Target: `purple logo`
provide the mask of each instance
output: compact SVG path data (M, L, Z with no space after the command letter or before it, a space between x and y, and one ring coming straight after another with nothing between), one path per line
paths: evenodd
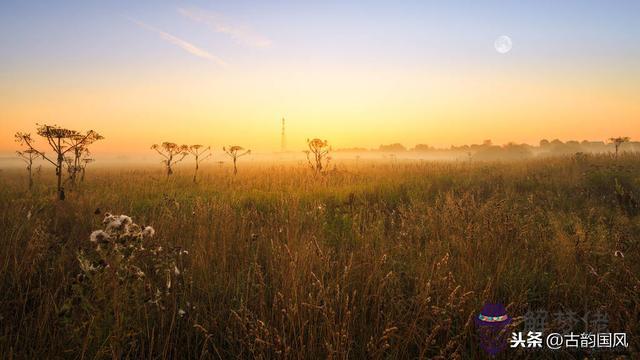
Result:
M505 307L502 304L486 303L479 314L475 319L476 328L479 336L481 348L490 355L495 355L504 350L507 344L508 336L506 328L511 322L511 318L507 315Z

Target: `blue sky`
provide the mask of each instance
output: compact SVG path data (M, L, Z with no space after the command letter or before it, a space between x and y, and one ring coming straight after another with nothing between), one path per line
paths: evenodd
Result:
M502 33L514 38L514 51L541 61L567 60L578 61L581 55L604 61L622 61L640 53L640 26L637 17L640 12L640 1L380 1L355 2L245 1L202 1L180 2L136 1L62 1L58 2L4 1L0 14L0 60L5 71L24 66L61 66L89 60L98 67L101 62L124 62L150 60L159 55L172 57L164 49L164 45L126 19L133 18L185 39L220 57L236 63L251 62L258 53L263 61L371 61L405 65L454 60L470 56L482 61L481 49L492 46L492 39ZM259 53L250 48L237 46L226 35L202 32L202 26L178 14L178 7L219 13L232 23L242 24L271 40L273 51Z

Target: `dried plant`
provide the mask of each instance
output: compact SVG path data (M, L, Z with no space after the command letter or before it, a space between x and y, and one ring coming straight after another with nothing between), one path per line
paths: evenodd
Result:
M28 149L23 151L16 151L16 154L26 163L27 167L26 167L28 174L28 184L30 190L33 186L33 180L32 171L33 161L39 157L41 157L37 151L33 149Z
M186 298L186 289L191 280L186 277L185 265L188 252L178 247L165 249L156 238L156 232L153 227L137 225L128 215L113 215L106 212L102 228L94 231L90 234L89 239L77 254L77 259L80 271L73 289L73 296L67 299L57 315L74 331L80 332L95 331L105 326L111 329L110 339L112 351L116 354L126 353L136 346L136 338L131 336L130 322L138 322L143 315L147 321L156 321L173 313L179 318L185 317L191 309Z
M242 147L237 145L232 145L234 146L223 147L223 151L230 157L232 158L234 169L234 175L237 174L237 159L245 155L251 154L251 150L246 150Z
M154 150L164 158L161 162L165 165L167 172L167 176L173 175L173 165L183 160L189 153L188 151L189 147L186 145L178 145L175 143L167 142L163 142L161 145L155 144L151 146L151 149Z
M83 157L81 160L81 165L80 163L81 171L81 182L83 182L84 181L86 168L88 164L93 162L96 160L95 159L87 157ZM87 151L86 156L90 155L89 154Z
M38 154L45 160L55 166L57 181L58 200L64 200L65 196L62 180L62 168L65 163L65 156L69 153L74 154L79 149L85 149L91 144L96 141L105 138L94 131L90 130L83 134L77 131L63 128L56 125L38 125L37 134L46 139L54 153L55 157L50 157L46 155L44 151L35 149L33 140L30 134L19 132L14 135L17 142Z
M188 148L188 152L195 157L195 169L193 179L194 184L197 180L197 176L199 168L200 162L204 161L212 157L212 155L210 146L206 147L206 148L202 145L197 144L195 145L190 145Z
M83 179L85 170L83 165L86 165L85 159L89 157L90 153L88 146L95 142L104 138L104 137L96 133L89 137L85 138L79 134L70 137L68 142L73 148L72 157L71 155L72 162L68 164L68 168L71 184L76 184L77 176L81 172Z
M618 155L619 147L623 144L630 141L630 137L613 137L608 140L615 145L615 156L617 159Z
M313 169L317 172L321 172L325 168L327 167L330 160L331 159L328 155L331 150L327 140L322 140L318 138L315 138L311 140L307 139L308 150L304 151L307 157L308 162L312 169Z

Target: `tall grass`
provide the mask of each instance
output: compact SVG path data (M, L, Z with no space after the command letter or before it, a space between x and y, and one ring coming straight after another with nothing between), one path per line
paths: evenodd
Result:
M338 169L319 176L302 166L246 165L236 177L219 167L204 168L197 185L186 167L167 180L161 169L93 169L84 183L67 192L67 201L57 202L51 189L52 177L39 178L30 192L24 173L9 170L0 173L0 350L1 358L475 358L481 355L472 320L486 301L503 302L518 324L527 309L601 311L608 315L610 329L630 335L630 354L639 356L640 279L639 245L640 239L640 155L621 155L617 160L604 156L534 160L518 163L360 163L357 167L337 165ZM101 227L104 211L131 215L137 223L154 226L157 241L168 249L187 249L189 254L183 265L184 286L161 308L128 290L116 279L114 284L93 283L94 292L78 297L78 287L86 289L77 254L93 250L88 234ZM578 357L580 353L558 352L544 356ZM542 353L520 352L517 357L540 357Z

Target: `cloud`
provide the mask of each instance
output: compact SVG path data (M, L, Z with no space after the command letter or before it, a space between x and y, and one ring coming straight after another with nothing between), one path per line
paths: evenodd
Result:
M133 19L129 18L127 19L142 28L158 34L160 38L172 44L181 48L191 54L201 58L209 60L221 66L227 66L226 62L216 56L211 54L205 50L198 47L189 42L179 38L173 35L140 21Z
M272 43L271 40L264 36L254 32L254 31L247 26L230 24L221 14L210 12L195 8L191 8L187 9L179 7L178 12L185 17L189 19L206 25L216 32L228 35L230 37L237 42L247 46L258 48L265 48L270 47Z

